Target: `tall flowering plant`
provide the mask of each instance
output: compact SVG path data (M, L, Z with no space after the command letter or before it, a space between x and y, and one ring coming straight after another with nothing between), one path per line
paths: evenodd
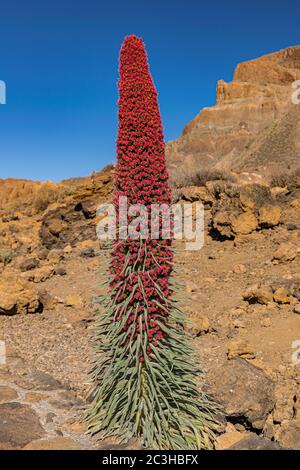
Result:
M212 440L215 423L215 406L199 387L198 378L201 371L195 364L194 352L187 343L183 328L183 318L173 297L175 287L172 281L173 255L170 239L166 239L161 228L158 239L124 236L114 241L110 260L108 296L105 301L105 312L96 326L96 357L92 375L95 385L92 402L87 414L90 430L104 437L115 435L125 442L134 436L140 438L146 447L161 449L193 449L209 447ZM118 213L117 226L119 233L124 229L122 222L126 209L122 204L126 195L128 206L142 204L146 210L153 204L170 205L172 201L166 165L163 132L156 91L150 73L143 41L135 36L125 38L120 54L119 105L119 120L114 203ZM139 230L147 228L148 221L140 223Z

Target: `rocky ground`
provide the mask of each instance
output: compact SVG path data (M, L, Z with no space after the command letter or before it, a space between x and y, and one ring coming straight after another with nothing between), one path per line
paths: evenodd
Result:
M300 347L300 214L300 182L297 178L287 187L270 188L254 185L240 187L227 183L215 181L199 187L178 188L175 195L179 201L203 202L205 207L205 244L201 251L186 251L184 242L176 242L177 280L182 282L182 308L193 324L186 327L199 354L199 361L207 372L205 385L223 406L225 417L220 426L215 448L256 449L300 448L300 361L297 354ZM31 199L28 205L2 210L0 228L0 340L6 342L7 360L0 365L0 449L114 448L115 442L98 442L86 435L82 418L90 383L87 375L92 357L91 340L94 315L102 308L94 301L103 288L100 284L105 275L99 268L104 266L109 251L96 238L96 204L111 196L111 168L87 180L74 182L75 190L61 201L48 202L47 207L33 211ZM140 445L130 443L135 449Z

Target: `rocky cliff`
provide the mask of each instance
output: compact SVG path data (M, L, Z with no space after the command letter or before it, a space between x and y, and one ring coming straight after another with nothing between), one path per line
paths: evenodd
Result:
M292 82L300 78L300 46L295 46L237 65L231 84L218 80L216 94L216 105L202 110L184 129L179 139L167 144L167 154L171 172L187 171L192 172L213 169L236 173L250 179L254 176L259 179L268 178L288 170L293 170L300 166L300 105L292 104Z

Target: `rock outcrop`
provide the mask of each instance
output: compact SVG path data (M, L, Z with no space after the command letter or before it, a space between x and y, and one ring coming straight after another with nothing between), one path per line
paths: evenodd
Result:
M212 168L227 172L239 173L239 179L250 180L258 182L282 172L286 172L287 168L300 168L300 105L292 104L292 82L300 78L300 46L295 46L237 65L232 83L226 83L222 80L218 81L216 95L216 106L204 108L184 129L182 134L178 140L170 142L167 147L167 155L172 173L200 172Z

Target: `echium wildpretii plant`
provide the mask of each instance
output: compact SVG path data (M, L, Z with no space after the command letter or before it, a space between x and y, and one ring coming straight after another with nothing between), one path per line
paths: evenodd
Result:
M146 447L161 449L194 449L210 447L215 426L215 406L203 391L199 391L198 375L202 372L195 364L194 352L188 344L183 329L183 318L173 298L174 288L171 278L173 267L173 255L170 239L151 239L151 233L147 239L119 239L114 241L110 260L109 275L109 291L105 306L106 310L96 327L96 359L92 374L95 385L92 402L87 414L90 431L104 437L114 435L123 440L128 440L132 437L139 437ZM119 207L120 196L127 196L128 205L143 204L146 208L153 204L171 204L171 192L168 182L162 126L156 91L150 74L143 42L135 36L129 36L124 41L120 55L119 106L119 122L117 146L117 164L115 176L115 195L114 202L121 218L123 209ZM121 225L119 217L117 224L120 231Z

